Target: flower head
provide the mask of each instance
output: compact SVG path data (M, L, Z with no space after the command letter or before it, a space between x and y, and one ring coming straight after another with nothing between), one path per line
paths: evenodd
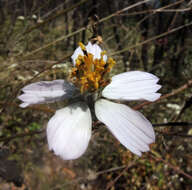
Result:
M127 106L119 103L112 102L112 100L122 100L126 101L133 100L144 100L153 101L157 100L160 96L160 94L156 92L162 87L156 83L160 80L152 74L140 71L134 71L122 73L115 76L110 80L108 74L111 70L115 62L112 58L107 58L106 53L96 44L91 44L90 41L86 47L81 43L72 56L73 64L74 65L70 77L70 83L64 80L44 81L35 83L28 85L21 90L25 93L18 97L18 98L24 102L19 106L24 107L34 104L47 103L61 100L73 97L79 95L80 100L78 102L71 104L64 108L56 111L54 115L49 121L47 127L47 136L49 149L54 151L55 154L66 160L75 159L81 156L86 150L91 137L92 119L91 112L93 108L97 119L106 125L106 126L117 139L128 149L136 155L141 156L142 152L149 151L149 145L155 141L155 136L153 128L151 124L142 114L137 111L133 110ZM90 106L87 97L91 97L95 94L99 94L92 104L94 107Z

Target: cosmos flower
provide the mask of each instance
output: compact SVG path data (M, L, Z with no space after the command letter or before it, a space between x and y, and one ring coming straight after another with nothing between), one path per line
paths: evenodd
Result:
M133 71L127 72L113 76L110 80L109 74L115 62L112 58L108 58L105 52L96 44L89 42L86 47L81 43L72 56L73 66L69 80L63 80L43 81L30 84L21 89L24 93L18 97L23 103L19 106L25 108L30 105L47 103L69 99L75 101L62 109L56 111L56 112L49 121L47 127L47 136L49 149L54 151L55 154L66 160L77 159L86 151L91 137L92 125L92 119L97 118L100 122L104 123L111 132L121 143L123 145L133 153L141 157L143 151L144 152L149 151L149 145L155 141L155 136L153 128L151 124L142 114L137 111L133 110L126 105L116 102L136 100L144 100L153 101L157 100L160 96L160 94L156 92L162 87L156 83L160 80L152 74L140 71Z

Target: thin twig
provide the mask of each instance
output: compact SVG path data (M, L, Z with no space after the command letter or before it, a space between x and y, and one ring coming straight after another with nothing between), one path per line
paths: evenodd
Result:
M127 165L122 165L124 166L119 166L111 168L97 172L96 174L97 176L102 174L112 172L123 169L127 167Z
M131 163L127 166L126 167L114 180L109 183L108 184L106 188L106 190L109 190L118 180L127 170L135 166L136 164L137 163L133 162Z
M188 138L192 138L192 135L183 134L176 132L170 132L172 133L168 132L170 133L166 132L154 130L157 132L163 135L168 136L174 136Z
M167 126L185 126L192 127L192 123L184 122L169 122L167 123L153 124L154 127L158 127Z
M47 113L55 113L56 110L52 109L47 106L43 105L32 105L34 106L30 106L24 109L37 110L40 111ZM19 107L19 105L18 104L13 102L8 102L10 103L0 101L0 105L3 105L7 104L5 105L10 106ZM23 109L25 108L21 108Z
M183 9L173 9L159 10L154 10L154 12L180 12L191 11L191 8L187 8Z

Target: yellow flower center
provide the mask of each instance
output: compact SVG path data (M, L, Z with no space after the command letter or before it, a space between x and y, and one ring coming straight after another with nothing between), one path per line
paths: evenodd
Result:
M101 54L101 58L99 59L94 59L94 55L91 54L86 51L86 47L80 42L79 45L83 51L84 55L79 55L76 61L75 67L72 68L72 71L70 77L73 83L80 88L81 93L87 92L92 92L96 91L101 87L103 87L107 85L110 81L108 77L108 74L111 70L115 62L112 58L108 58L106 63L103 58L103 57L106 53L104 50Z

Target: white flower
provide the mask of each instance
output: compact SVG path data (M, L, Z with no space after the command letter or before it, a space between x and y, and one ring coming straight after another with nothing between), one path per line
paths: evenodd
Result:
M78 93L80 94L81 100L55 112L53 117L49 120L47 128L47 136L49 149L54 151L55 154L66 160L76 159L82 155L86 150L91 137L92 120L90 106L90 102L88 97L93 97L92 94L97 94L98 96L94 103L95 114L98 120L105 124L106 126L119 141L128 149L136 155L141 156L142 152L149 151L149 145L155 141L155 136L153 128L151 124L142 114L137 111L133 110L127 106L119 103L115 103L110 100L122 100L126 101L133 100L142 100L155 101L160 97L160 93L155 93L162 87L156 83L160 80L152 74L140 71L133 71L120 74L113 77L110 83L108 79L106 79L106 73L110 71L114 61L106 56L97 44L91 44L90 41L86 47L81 44L75 51L72 58L75 67L72 73L72 78L75 78L74 83L75 85L64 80L55 80L50 82L46 81L39 82L28 85L21 90L25 93L17 98L24 102L19 106L24 107L34 104L47 103L62 100L68 98L72 98ZM80 91L77 92L77 87L80 87ZM99 89L103 87L103 91Z

